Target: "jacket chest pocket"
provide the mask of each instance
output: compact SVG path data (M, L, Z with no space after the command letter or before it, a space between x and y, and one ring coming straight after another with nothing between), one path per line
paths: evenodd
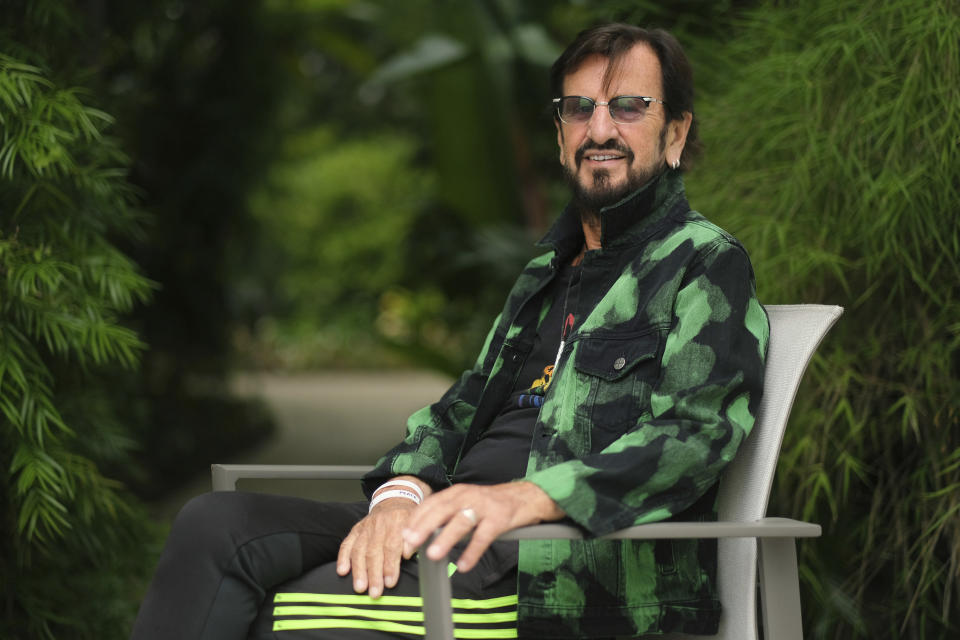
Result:
M659 336L654 330L627 334L592 335L579 340L574 359L579 384L589 388L585 401L578 406L576 413L578 421L583 420L591 435L591 450L599 451L636 423L641 414L649 410L651 389L659 375Z

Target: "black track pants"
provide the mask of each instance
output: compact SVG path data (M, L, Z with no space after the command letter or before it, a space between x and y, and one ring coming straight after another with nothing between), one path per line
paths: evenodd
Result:
M132 640L241 640L245 638L287 640L423 638L423 627L415 562L404 562L397 586L375 600L353 591L351 577L341 578L334 570L339 545L354 524L366 514L367 503L325 503L281 496L239 492L214 492L194 498L183 508L176 519L134 626ZM516 571L503 569L495 552L486 554L478 567L467 574L454 573L452 580L457 636L468 638L516 638Z

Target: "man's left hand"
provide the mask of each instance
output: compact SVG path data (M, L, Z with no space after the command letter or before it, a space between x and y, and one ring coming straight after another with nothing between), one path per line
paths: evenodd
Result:
M531 482L521 481L489 486L458 484L430 496L410 515L409 525L403 532L405 557L423 544L436 529L443 529L425 551L431 560L442 560L457 542L472 531L471 540L457 562L457 571L466 572L473 568L484 552L499 535L514 528L562 518L565 514L543 490Z

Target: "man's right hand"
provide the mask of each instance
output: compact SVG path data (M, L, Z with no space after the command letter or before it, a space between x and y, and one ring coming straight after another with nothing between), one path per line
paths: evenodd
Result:
M395 586L399 578L401 558L409 559L412 553L404 554L404 543L401 532L407 525L410 514L418 505L411 500L397 497L385 500L376 505L369 514L355 525L340 546L336 568L338 574L342 576L352 573L354 590L358 593L366 592L375 599L383 594L383 589ZM419 483L427 494L431 490L425 484Z

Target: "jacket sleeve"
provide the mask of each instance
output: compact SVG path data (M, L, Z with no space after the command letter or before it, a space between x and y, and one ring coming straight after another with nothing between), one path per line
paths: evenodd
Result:
M742 247L727 240L717 241L687 268L676 294L670 326L662 352L659 376L651 390L649 407L624 433L600 451L529 473L526 479L541 487L576 522L597 536L635 524L664 520L689 508L716 483L721 473L752 428L760 401L769 328L767 317L756 297L752 268Z
M406 428L407 434L403 441L384 455L363 479L363 489L368 498L387 479L400 475L415 475L437 490L450 485L448 473L456 461L465 435L472 421L487 379L486 369L496 330L500 322L499 315L487 336L474 367L464 372L437 402L413 413L408 420Z

